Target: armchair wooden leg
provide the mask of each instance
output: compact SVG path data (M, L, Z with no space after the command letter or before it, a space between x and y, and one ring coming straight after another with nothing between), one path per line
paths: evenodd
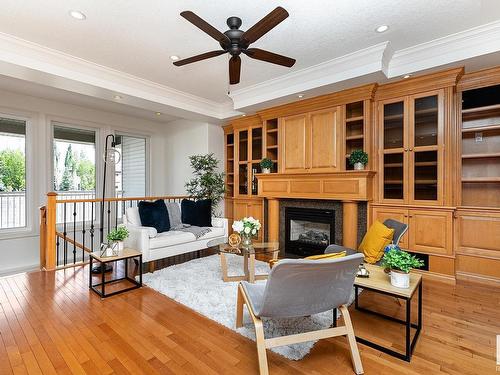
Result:
M347 338L349 343L350 349L351 358L356 375L357 374L363 374L364 372L354 332L348 309L346 305L339 306L341 312L344 319L344 323L347 331Z
M243 310L244 302L243 293L240 286L238 286L237 299L236 323L236 328L242 327L243 325Z
M255 317L254 321L256 336L257 350L258 354L259 366L260 375L269 375L268 367L265 338L264 335L263 324L261 320Z

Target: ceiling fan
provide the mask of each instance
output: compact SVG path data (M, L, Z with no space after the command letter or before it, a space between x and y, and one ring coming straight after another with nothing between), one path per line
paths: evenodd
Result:
M257 48L249 48L249 45L256 41L284 20L289 16L288 12L283 7L278 7L246 31L238 30L242 23L241 19L234 16L227 19L227 24L230 29L222 33L191 11L182 11L180 15L219 42L223 49L209 52L173 62L174 66L181 66L206 59L214 57L227 53L231 55L229 62L229 70L230 84L236 84L240 82L241 61L240 54L243 53L251 58L288 67L292 67L296 60L288 57Z

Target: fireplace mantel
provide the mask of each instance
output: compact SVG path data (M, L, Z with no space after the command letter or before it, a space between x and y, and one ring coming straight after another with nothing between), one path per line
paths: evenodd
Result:
M356 201L372 201L372 179L375 174L374 171L361 170L363 171L346 171L326 173L312 173L284 174L280 173L260 174L256 174L258 181L258 196L268 198L287 198L320 199L347 200Z

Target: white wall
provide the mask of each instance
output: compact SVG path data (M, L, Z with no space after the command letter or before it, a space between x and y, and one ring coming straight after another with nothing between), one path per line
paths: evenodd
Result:
M98 131L97 150L102 150L105 135L113 131L120 131L140 135L150 136L150 195L163 195L173 193L167 182L166 175L170 176L165 166L166 148L165 124L156 123L141 119L112 113L4 91L0 91L0 114L24 117L28 120L27 151L28 173L28 199L30 204L28 210L28 228L21 232L10 233L0 232L0 275L39 267L38 208L45 204L46 193L51 190L51 122L54 120L66 123L94 128ZM100 176L100 165L97 165L97 175Z

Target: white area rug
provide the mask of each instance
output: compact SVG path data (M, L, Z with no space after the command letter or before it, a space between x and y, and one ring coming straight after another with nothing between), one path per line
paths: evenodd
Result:
M143 282L148 286L207 317L255 341L255 332L246 308L244 308L244 327L235 329L236 304L237 296L237 282L223 282L218 254L201 258L143 275ZM264 321L265 337L268 338L322 329L330 327L332 323L332 310L308 317ZM299 360L308 354L316 341L273 348L271 350L289 359ZM243 257L232 255L227 255L229 275L242 274ZM267 274L269 270L268 263L256 261L256 274ZM355 299L353 294L351 300Z

